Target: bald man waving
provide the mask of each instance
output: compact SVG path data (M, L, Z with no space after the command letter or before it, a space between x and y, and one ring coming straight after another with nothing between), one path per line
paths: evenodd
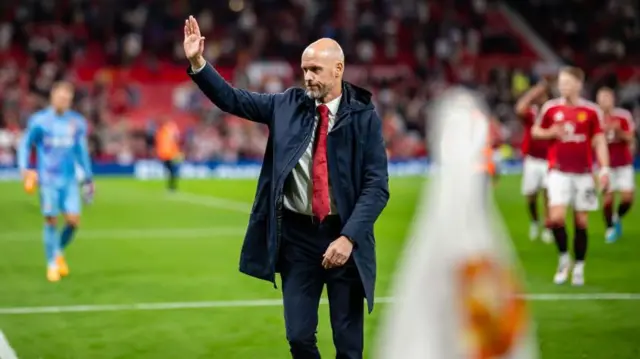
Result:
M292 358L320 358L315 335L318 322L318 304L326 283L337 359L363 358L364 299L367 299L369 313L373 308L376 271L374 224L389 200L387 161L380 120L371 101L371 93L342 80L345 65L343 52L338 43L330 39L321 39L309 45L302 54L301 67L304 74L305 88L291 88L282 93L262 94L231 87L203 57L204 41L195 18L189 17L184 26L184 51L190 63L188 74L210 100L225 112L269 126L269 135L252 211L240 258L240 271L251 276L276 283L275 273L281 274L286 331Z

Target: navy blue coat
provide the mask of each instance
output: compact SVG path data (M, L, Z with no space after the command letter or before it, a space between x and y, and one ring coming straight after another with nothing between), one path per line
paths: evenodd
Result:
M267 125L269 129L269 135L250 218L242 249L240 261L240 271L248 275L275 283L280 242L284 183L310 142L315 118L315 101L306 96L303 88L291 88L282 93L272 94L262 94L234 88L224 80L211 65L207 64L205 68L195 75L189 68L187 73L208 98L222 110L236 116ZM343 225L341 233L355 242L353 254L365 291L369 312L373 310L376 270L374 224L389 200L387 159L380 120L371 101L371 93L347 82L343 82L343 94L334 125L327 138L328 167L333 197Z

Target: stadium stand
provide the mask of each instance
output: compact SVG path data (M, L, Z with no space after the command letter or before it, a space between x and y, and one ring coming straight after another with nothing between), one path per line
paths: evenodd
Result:
M311 0L202 1L131 1L111 2L104 8L101 1L67 1L53 6L47 1L3 2L0 6L0 112L0 165L14 162L15 145L29 113L43 105L50 85L57 79L70 79L78 84L77 107L91 122L91 148L95 160L127 163L153 155L151 142L157 116L168 115L175 119L183 130L188 159L196 161L217 160L260 159L266 141L266 128L224 114L205 100L185 75L181 26L188 8L196 15L206 38L206 55L226 78L238 86L257 91L275 92L295 84L299 77L298 62L301 51L309 41L324 36L334 37L343 45L348 59L347 78L374 91L377 107L383 118L389 156L394 160L425 156L424 125L428 101L454 82L479 89L486 97L494 116L502 125L502 138L507 145L518 146L521 127L512 110L513 101L542 75L535 67L538 57L527 41L512 29L494 0L421 1L381 0L362 1L350 0L333 1ZM617 87L626 105L639 111L640 84L634 75L625 83L611 83L610 72L604 71L598 81ZM570 44L574 52L585 44L576 39L588 32L583 22L591 19L580 17L577 30L581 35L553 45ZM532 1L516 3L518 11L548 11L548 7L535 7ZM556 27L561 25L572 8L558 7ZM638 41L625 37L628 50ZM621 12L610 11L614 21ZM533 23L533 27L540 30L541 24Z
M548 41L565 60L589 69L608 63L623 63L632 64L637 63L640 56L640 16L638 2L631 0L622 0L598 1L594 0L578 1L557 1L543 0L541 1L510 1L510 3L522 13L528 15L526 19L546 41Z

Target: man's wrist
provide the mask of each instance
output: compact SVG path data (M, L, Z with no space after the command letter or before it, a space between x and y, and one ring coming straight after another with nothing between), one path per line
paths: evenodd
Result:
M343 234L341 236L348 240L350 242L354 245L355 245L355 241L348 236Z
M600 176L608 176L610 173L610 167L608 166L604 166L600 168L599 173Z
M206 65L206 61L203 56L199 56L199 57L193 60L190 60L191 70L193 73L197 73L201 71Z

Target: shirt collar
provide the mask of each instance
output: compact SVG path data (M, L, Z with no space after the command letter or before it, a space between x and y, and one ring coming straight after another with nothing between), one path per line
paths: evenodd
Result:
M65 117L69 112L69 110L66 111L61 114L59 114L57 113L52 105L50 105L47 107L47 111L51 114L55 115L59 117Z
M342 95L341 95L325 104L328 107L330 114L335 116L338 110L340 102ZM316 107L322 104L322 103L317 100L315 101Z

